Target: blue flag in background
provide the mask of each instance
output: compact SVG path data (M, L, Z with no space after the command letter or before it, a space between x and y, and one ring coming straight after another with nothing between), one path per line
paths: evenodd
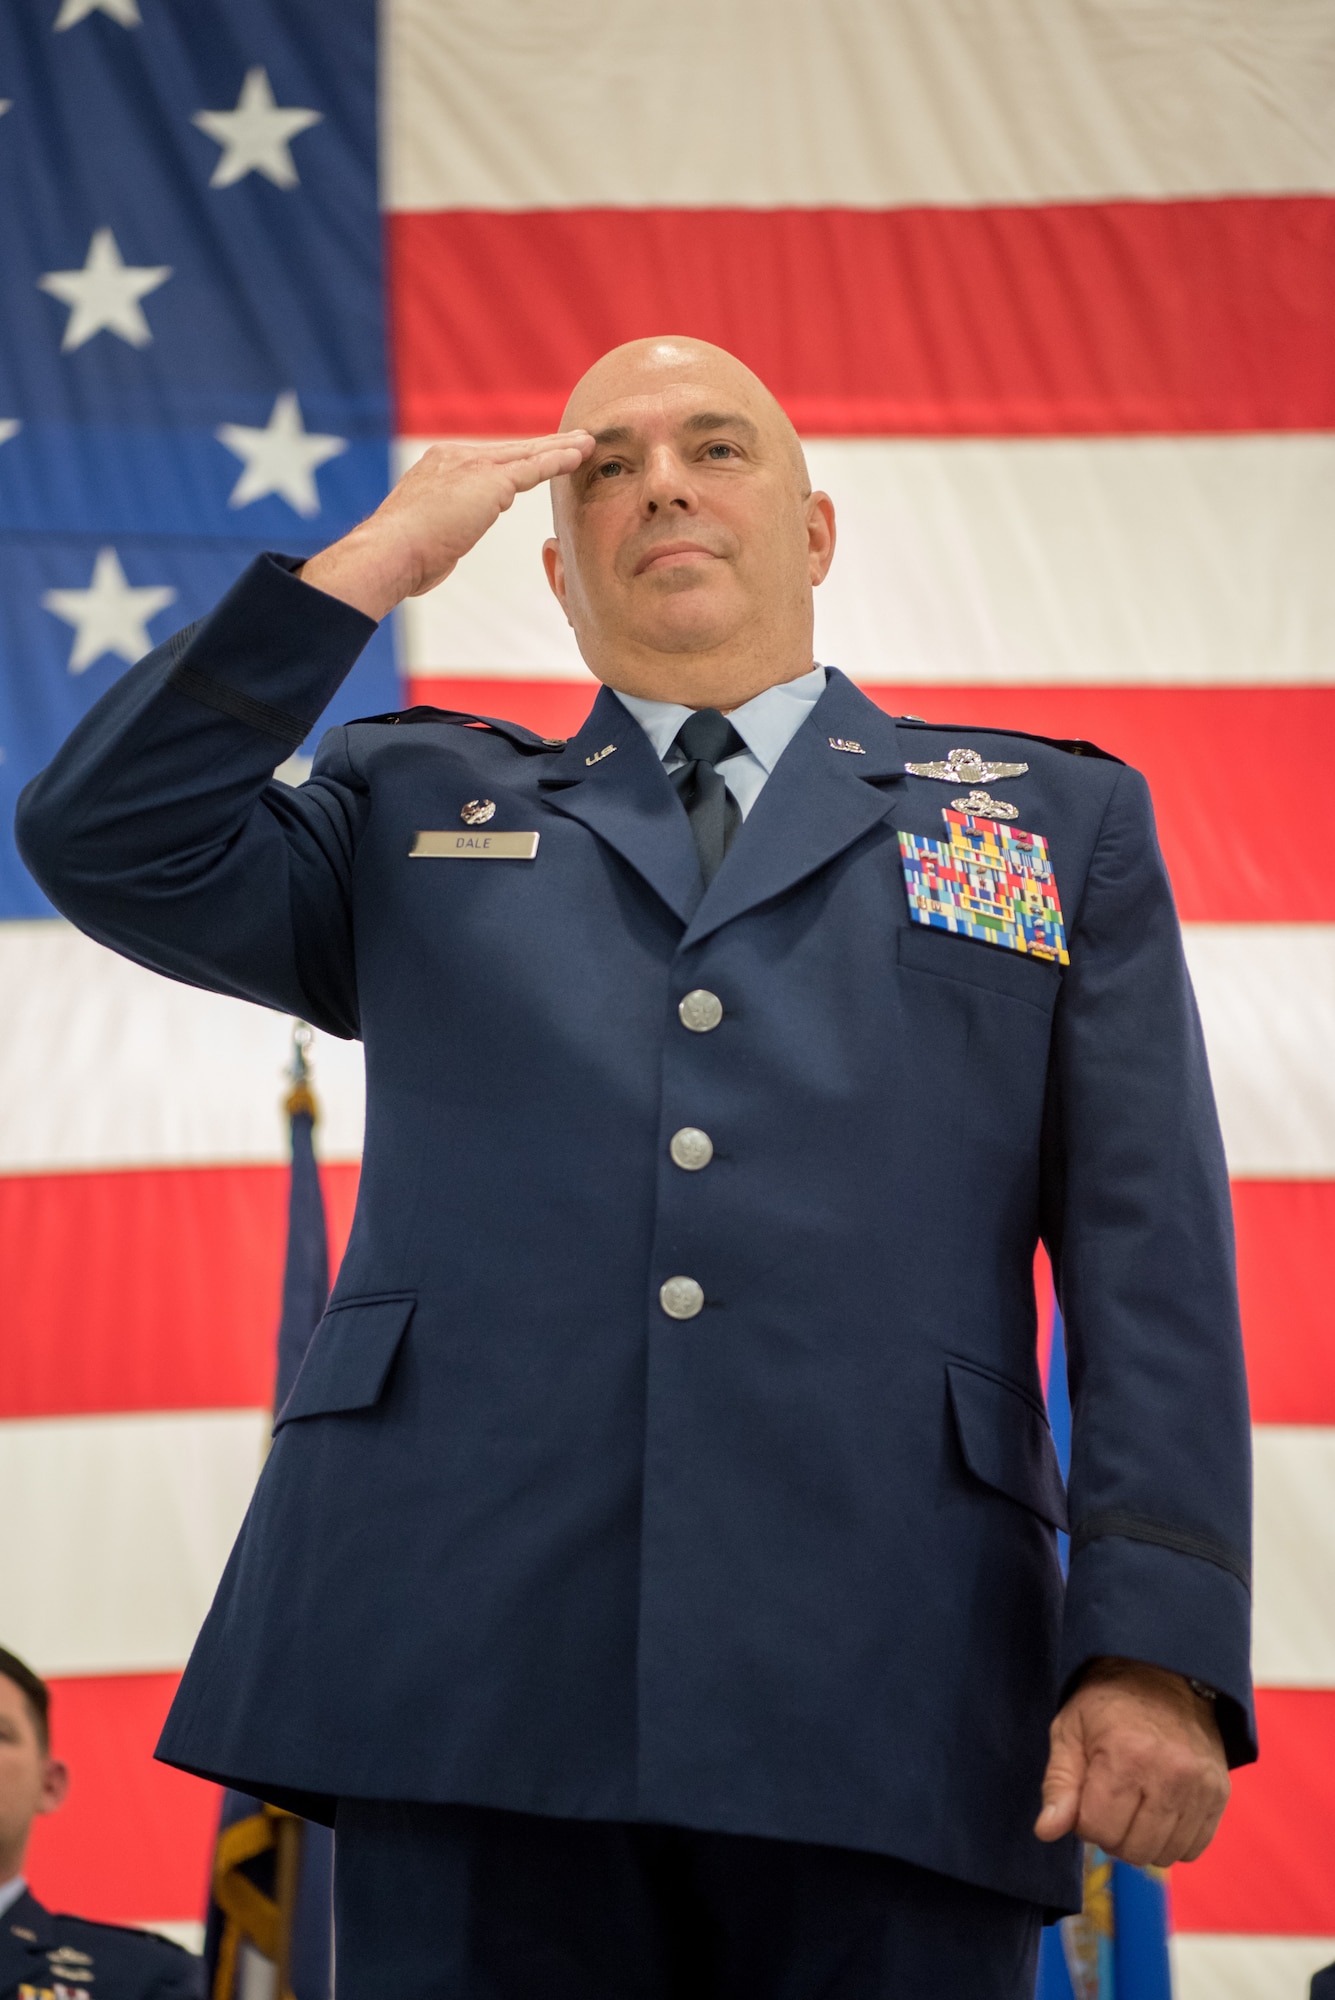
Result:
M232 2000L251 1985L245 1976L245 1954L257 1953L277 1968L276 2000L330 2000L332 1988L332 1833L328 1828L280 1812L231 1789L224 1794L206 1928L205 1952L210 2000ZM317 1115L306 1058L313 1031L301 1023L295 1031L292 1088L286 1101L291 1143L288 1232L273 1407L280 1410L293 1385L326 1302L329 1287L326 1219L312 1136Z
M1135 1868L1111 1859L1100 1849L1087 1846L1085 1858L1085 1892L1083 1912L1043 1931L1036 2000L1171 2000L1172 1988L1167 1942L1168 1916L1165 1878L1161 1871ZM1054 1305L1047 1392L1049 1419L1064 1479L1070 1477L1071 1419L1063 1323L1060 1308ZM1059 1553L1064 1573L1069 1559L1069 1537L1059 1534Z

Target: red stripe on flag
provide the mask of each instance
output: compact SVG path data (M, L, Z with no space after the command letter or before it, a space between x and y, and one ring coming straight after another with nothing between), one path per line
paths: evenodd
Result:
M407 698L410 704L420 704L517 721L543 735L570 737L576 733L589 713L599 688L586 681L473 677L425 674L409 678Z
M1335 922L1335 874L1321 841L1312 837L1294 809L1294 761L1312 745L1335 741L1335 688L1211 688L947 686L867 686L867 694L888 712L915 714L964 731L992 726L1093 741L1143 770L1152 787L1160 837L1185 922ZM544 734L573 734L588 713L593 693L586 682L417 676L410 683L410 701L517 719Z
M107 1922L199 1921L204 1915L220 1797L217 1787L154 1762L153 1751L179 1677L169 1674L52 1681L53 1750L71 1767L70 1794L62 1809L35 1822L25 1873L37 1898L51 1908Z
M1253 1421L1271 1424L1335 1425L1335 1327L1332 1323L1329 1260L1335 1237L1335 1182L1239 1182L1232 1185L1242 1312Z
M1160 839L1182 919L1188 922L1329 922L1335 919L1335 870L1295 798L1295 761L1335 733L1335 687L1232 688L939 686L866 687L869 696L889 712L920 715L945 726L998 726L1094 742L1142 771L1151 787Z
M1329 1829L1335 1825L1335 1691L1261 1690L1257 1697L1260 1762L1233 1774L1233 1796L1216 1839L1198 1862L1173 1869L1171 1890L1173 1926L1182 1931L1315 1936L1335 1936L1335 1871L1331 1865Z
M0 1267L6 1271L6 1361L0 1376L0 1417L10 1418L142 1410L265 1407L272 1396L287 1219L288 1171L283 1167L186 1168L0 1178ZM331 1270L336 1269L350 1228L359 1171L355 1163L337 1163L321 1168L331 1242Z
M71 1796L60 1813L37 1822L27 1870L35 1892L47 1904L110 1921L177 1920L202 1916L217 1807L215 1788L154 1763L151 1754L177 1678L167 1675L53 1682L55 1746L72 1767ZM1234 1795L1217 1838L1200 1862L1173 1870L1173 1921L1179 1930L1282 1935L1335 1935L1335 1883L1324 1844L1312 1831L1335 1823L1335 1692L1261 1690L1258 1696L1262 1762L1234 1774Z
M1320 429L1335 426L1335 201L1312 196L955 209L408 211L387 218L398 427L402 435L544 433L555 428L571 385L596 357L623 340L674 330L710 339L738 354L770 385L804 435L1036 435Z

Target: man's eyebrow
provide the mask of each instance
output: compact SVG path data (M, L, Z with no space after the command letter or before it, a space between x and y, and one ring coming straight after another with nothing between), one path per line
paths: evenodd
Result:
M619 425L605 428L593 433L595 444L599 446L629 442L634 434L629 425Z
M683 428L691 433L700 433L718 430L729 430L740 431L753 440L759 437L758 426L741 413L705 411L694 415L685 420Z

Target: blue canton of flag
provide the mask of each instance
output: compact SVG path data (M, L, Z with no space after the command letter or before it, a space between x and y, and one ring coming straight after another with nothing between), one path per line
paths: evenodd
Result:
M5 301L0 330L0 917L47 915L48 905L17 859L10 832L17 793L116 676L172 630L204 614L254 554L265 547L306 555L344 532L379 502L389 481L389 425L380 219L377 205L375 11L370 0L215 0L206 8L170 0L21 0L0 12L0 254ZM389 627L378 633L329 712L329 721L399 705Z

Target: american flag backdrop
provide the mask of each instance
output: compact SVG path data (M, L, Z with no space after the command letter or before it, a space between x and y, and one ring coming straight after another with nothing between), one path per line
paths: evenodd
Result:
M257 548L310 552L359 519L428 439L551 430L574 376L615 341L662 330L701 334L748 360L784 401L839 512L840 550L817 602L817 649L896 713L1089 737L1147 772L1186 933L1230 1157L1256 1429L1256 1668L1262 1748L1209 1855L1171 1880L1180 2000L1297 2000L1313 1967L1335 1957L1335 1343L1327 1268L1335 1224L1335 19L1330 0L455 0L125 0L7 0L0 31L0 1639L54 1678L58 1744L75 1768L72 1801L36 1835L30 1875L39 1896L105 1918L188 1927L202 1916L217 1794L149 1761L156 1731L253 1485L266 1431L284 1245L286 1020L150 976L56 921L16 859L8 830L18 789L127 663L211 604ZM524 497L447 584L378 634L329 719L425 700L572 730L593 690L539 570L546 497ZM320 1036L313 1051L334 1256L355 1200L362 1109L360 1050Z

